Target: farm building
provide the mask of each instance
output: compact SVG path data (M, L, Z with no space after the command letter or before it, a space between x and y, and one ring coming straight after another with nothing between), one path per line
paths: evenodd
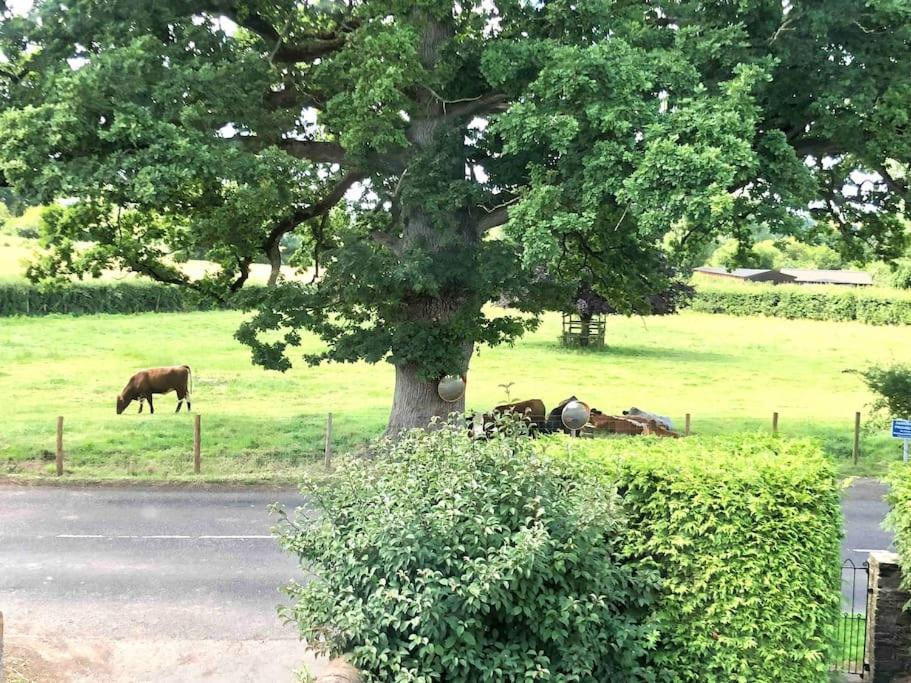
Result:
M781 273L795 277L796 284L832 284L852 286L869 286L873 284L873 278L869 273L860 271L807 269L798 269L782 268Z
M721 267L700 267L695 269L696 272L707 276L745 281L759 282L786 283L791 283L795 281L795 276L787 275L777 270L767 269L738 268L729 271Z
M851 286L868 286L873 284L873 278L869 273L858 271L836 270L802 269L785 268L779 269L756 269L740 268L729 271L720 267L699 267L694 271L707 276L745 281L762 282L804 284L829 284Z

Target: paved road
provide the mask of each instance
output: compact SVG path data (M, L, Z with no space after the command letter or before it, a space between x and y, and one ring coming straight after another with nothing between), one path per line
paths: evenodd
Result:
M870 550L894 550L893 541L893 533L882 528L882 523L889 509L884 497L889 488L876 479L855 479L851 486L844 492L842 505L845 521L845 533L842 543L842 560L851 560L858 568L866 561ZM843 573L843 591L845 608L850 611L865 612L866 588L863 575L859 572L853 592L850 583L846 582L848 575ZM854 603L852 611L852 598Z
M215 491L147 489L0 487L0 609L4 612L8 647L43 653L50 671L62 660L75 660L66 672L70 680L180 680L291 680L290 669L306 655L293 628L280 623L275 608L284 598L277 588L301 574L293 558L283 553L268 533L273 522L265 508L276 500L292 508L303 501L294 491ZM253 669L244 671L243 657Z
M215 491L147 489L0 487L0 610L4 611L8 649L13 653L40 654L49 680L212 681L291 681L291 669L309 657L292 628L280 623L275 610L283 598L276 588L301 575L293 558L282 553L268 533L272 522L265 508L276 500L291 508L303 502L294 491ZM882 498L886 487L874 480L859 479L844 494L845 523L843 557L861 565L870 549L889 549L893 537L879 526L889 508ZM864 603L864 586L857 586L857 605ZM845 586L846 601L850 601L851 589Z

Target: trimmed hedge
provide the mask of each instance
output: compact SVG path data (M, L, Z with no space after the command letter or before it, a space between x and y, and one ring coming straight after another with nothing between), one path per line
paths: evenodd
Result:
M896 463L890 470L887 480L890 486L890 490L887 496L891 509L886 522L889 527L895 532L895 545L901 560L902 567L906 568L911 567L911 467L902 463ZM907 590L911 590L911 571L902 571L903 587Z
M217 304L193 291L170 285L138 281L104 281L71 283L64 287L45 287L22 281L0 281L0 317L11 316L34 316L50 314L125 314L145 312L181 312L219 309ZM239 307L241 300L238 296L227 308ZM259 288L252 287L244 290L245 295Z
M881 290L867 291L863 289L847 288L836 291L826 288L804 286L746 284L731 287L699 285L689 307L694 311L744 316L759 315L773 317L837 321L855 321L877 325L911 324L911 297L899 292L892 295Z
M618 487L630 525L625 542L626 557L644 569L656 568L660 576L660 589L653 621L659 633L651 658L659 680L722 683L741 681L753 683L825 682L840 611L840 557L841 517L838 488L833 467L815 443L751 435L738 437L670 439L647 438L574 441L568 451L563 438L553 451L584 465L592 477L602 477L606 485Z

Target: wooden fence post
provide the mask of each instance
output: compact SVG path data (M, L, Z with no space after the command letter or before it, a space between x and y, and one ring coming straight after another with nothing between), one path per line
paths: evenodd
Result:
M58 477L63 475L63 432L64 416L58 416L57 419L56 455L56 473Z
M691 414L686 412L685 417L685 436L689 436L691 433Z
M201 415L197 413L194 416L194 473L199 474L201 470Z
M772 427L772 431L774 435L778 434L779 412L773 412Z
M325 443L325 458L324 462L326 469L331 469L332 443L332 413L330 412L327 416Z
M853 460L855 465L858 464L859 457L860 441L861 413L859 411L855 413L854 433L853 452Z

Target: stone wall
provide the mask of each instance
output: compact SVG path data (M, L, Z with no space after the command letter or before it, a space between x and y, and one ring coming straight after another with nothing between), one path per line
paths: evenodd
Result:
M904 607L911 599L911 594L901 589L902 574L898 556L894 553L883 551L872 551L869 558L871 594L867 621L867 660L869 671L863 680L878 683L911 683L911 612L905 611Z

